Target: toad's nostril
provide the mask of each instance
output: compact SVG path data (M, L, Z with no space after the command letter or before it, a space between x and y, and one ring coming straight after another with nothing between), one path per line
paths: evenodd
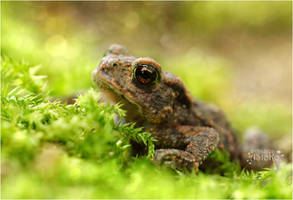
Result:
M102 61L101 62L96 69L98 71L104 71L107 65L107 63Z

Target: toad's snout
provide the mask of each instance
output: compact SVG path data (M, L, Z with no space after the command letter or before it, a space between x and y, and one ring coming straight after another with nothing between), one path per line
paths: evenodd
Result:
M104 70L105 71L106 62L103 58L102 60L96 68L96 69L93 70L92 75L92 79L94 83L97 83L100 79L101 78L101 74Z
M98 69L96 68L92 73L92 80L95 84L97 80L97 75Z
M105 58L103 58L100 63L97 67L92 73L92 79L94 83L99 85L99 82L102 81L106 81L108 82L112 80L114 76L113 71L114 73L113 67L115 67L116 66L112 63L116 63L116 61L115 59L111 59L107 57Z

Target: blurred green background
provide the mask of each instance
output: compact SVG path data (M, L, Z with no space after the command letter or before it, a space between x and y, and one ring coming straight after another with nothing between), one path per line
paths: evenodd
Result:
M108 46L113 43L119 43L127 46L131 52L138 56L148 56L157 60L167 70L176 74L182 78L195 98L213 102L225 110L234 127L242 133L245 129L251 126L258 126L275 138L291 133L291 10L291 2L2 2L2 53L18 60L24 59L36 65L41 64L41 74L47 74L49 87L52 96L62 96L85 90L93 86L91 80L91 72L97 65Z
M171 72L181 77L189 90L195 98L214 103L224 110L233 127L241 137L247 128L254 126L261 128L277 143L282 151L291 152L291 126L291 121L292 41L292 2L285 2L1 2L1 54L16 60L22 60L29 61L32 65L41 65L39 73L47 76L50 93L51 97L60 97L69 96L80 91L85 91L94 86L91 80L91 73L99 62L108 46L113 43L119 43L125 45L136 56L152 57L162 65L163 69ZM141 180L145 166L139 163L139 172L133 175L134 185ZM202 176L200 180L210 184L212 180ZM22 175L19 180L26 180L28 175ZM161 179L162 183L168 185L168 179ZM30 184L23 181L24 185L30 188ZM207 188L202 188L202 193L207 192ZM241 195L243 191L239 191L236 196ZM10 183L12 192L14 185ZM81 190L71 190L77 193ZM23 191L30 191L27 187ZM31 187L37 184L32 182ZM48 192L45 186L44 193ZM248 187L247 192L252 188Z

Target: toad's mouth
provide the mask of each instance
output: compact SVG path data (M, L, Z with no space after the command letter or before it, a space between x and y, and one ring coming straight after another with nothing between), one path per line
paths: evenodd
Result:
M120 103L122 105L121 108L126 111L126 120L129 121L138 121L143 118L142 109L140 105L136 103L125 95L118 89L106 80L100 77L96 77L95 82L98 87L102 93L103 94L102 101L109 101L113 103L114 104Z

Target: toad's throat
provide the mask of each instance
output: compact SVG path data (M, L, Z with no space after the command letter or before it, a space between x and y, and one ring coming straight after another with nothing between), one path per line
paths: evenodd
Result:
M130 99L120 91L116 88L110 84L108 82L101 79L99 79L97 83L98 86L106 99L110 101L115 104L117 103L121 103L122 104L121 108L124 110L126 110L126 120L129 121L140 121L143 117L141 106Z

